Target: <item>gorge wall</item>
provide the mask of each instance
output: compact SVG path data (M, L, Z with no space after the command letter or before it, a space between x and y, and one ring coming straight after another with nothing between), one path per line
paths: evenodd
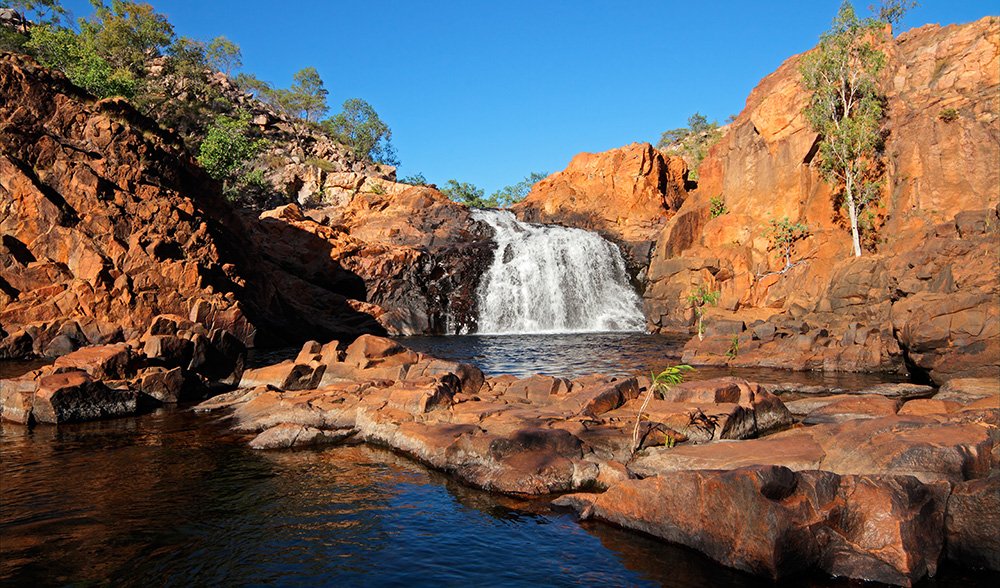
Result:
M770 365L803 369L881 370L918 369L939 382L959 375L1000 374L1000 299L997 209L1000 193L1000 18L988 17L973 23L946 27L928 25L902 34L884 46L888 59L883 82L887 97L886 188L878 212L878 240L872 252L859 259L850 258L849 237L842 214L813 162L817 137L801 113L809 97L799 82L799 56L790 58L751 93L743 110L702 164L697 189L689 193L664 188L631 201L611 184L592 181L630 171L645 174L630 184L661 186L656 167L632 169L620 163L635 151L655 152L648 146L632 146L587 158L606 166L584 172L576 160L551 182L539 184L523 206L525 215L578 226L595 226L578 218L591 214L594 202L603 202L607 210L630 210L629 202L673 201L679 206L663 206L648 224L664 223L655 237L645 282L645 310L651 331L689 330L695 318L686 296L699 287L720 292L719 306L707 308L707 338L693 339L686 350L685 361L735 365ZM769 220L785 218L808 225L810 236L796 245L792 260L801 262L783 274L784 259L768 245ZM729 212L712 218L709 201L721 197ZM574 187L554 190L551 185L566 181Z

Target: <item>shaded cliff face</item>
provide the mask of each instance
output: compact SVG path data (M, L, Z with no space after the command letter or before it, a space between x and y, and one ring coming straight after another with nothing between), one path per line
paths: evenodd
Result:
M980 274L997 275L996 211L1000 178L1000 20L994 17L961 26L926 26L903 34L885 47L889 59L883 84L887 91L887 186L878 212L880 224L875 252L857 260L850 257L850 242L841 212L812 162L817 137L801 114L809 96L799 85L798 56L790 59L752 91L745 109L702 164L700 185L660 234L649 272L645 307L653 329L685 328L691 322L691 311L683 301L690 289L700 286L721 291L720 310L733 311L747 323L777 314L803 320L827 334L813 333L794 363L840 369L888 369L901 366L905 357L938 380L976 370L995 373L1000 362L997 280L979 278ZM802 263L782 274L775 274L785 263L769 246L765 231L770 220L786 217L807 224L811 236L796 245L792 260ZM691 358L718 363L730 345L717 342L692 345ZM708 214L709 198L723 196L729 212L714 219ZM852 334L849 345L845 340L849 324L862 329L863 335ZM915 335L915 331L927 331L934 323L933 334ZM953 108L958 118L943 115Z
M535 185L526 199L511 208L518 217L529 222L554 223L595 231L625 247L633 267L647 265L652 244L657 234L685 199L686 163L679 157L668 157L647 143L636 143L628 146L602 153L582 153L574 157L567 168L546 178Z
M383 333L400 324L413 324L416 331L435 328L419 316L434 315L434 305L444 294L435 292L408 297L413 283L424 284L424 274L466 275L437 267L425 250L391 242L370 244L348 235L347 226L331 227L307 220L299 224L276 217L259 219L234 211L175 138L119 100L96 101L67 82L62 75L43 69L24 57L0 55L0 348L0 357L64 354L81 345L131 339L145 331L154 316L168 312L231 330L249 344L270 345L310 338L353 337L366 332ZM393 312L418 315L417 319L376 321ZM447 278L432 283L440 288L452 286Z

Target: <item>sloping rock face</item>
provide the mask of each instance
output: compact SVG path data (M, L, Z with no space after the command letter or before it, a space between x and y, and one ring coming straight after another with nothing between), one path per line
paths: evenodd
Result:
M493 256L492 236L489 227L472 219L469 208L452 201L436 189L425 187L407 187L403 191L357 194L343 206L330 206L305 211L309 218L347 231L352 238L365 245L356 252L349 248L338 260L341 266L364 278L366 289L365 300L378 305L386 311L378 319L393 334L475 332L478 318L476 290L481 276L488 268Z
M416 246L393 244L391 233L384 243L369 244L347 235L347 227L328 227L288 210L260 219L235 212L175 138L119 100L96 101L67 82L62 75L45 70L22 56L4 55L0 57L0 333L0 357L59 356L85 345L137 339L159 314L172 314L235 334L244 344L275 344L312 337L354 337L367 332L436 330L443 321L451 288L476 288L468 274L441 267L441 260L471 264L475 256L459 257L455 253L471 240L472 225L455 228L462 220L437 193L414 198L390 196L353 224L360 227L386 207L395 207L397 220L407 215L425 219L419 229L457 235L434 243L444 252L438 259ZM422 197L429 203L422 210L414 203ZM401 315L378 322L389 311Z
M550 176L536 184L525 200L511 208L524 221L561 224L595 231L626 248L632 267L648 265L649 252L656 235L670 217L681 205L686 197L685 187L687 167L682 158L665 155L647 143L636 143L625 147L601 153L582 153L574 157L566 169Z
M687 358L695 362L740 365L782 364L799 369L888 370L914 368L941 382L956 376L1000 375L1000 308L998 207L1000 178L1000 113L1000 19L989 17L968 25L947 27L927 26L903 34L885 47L889 60L884 83L888 94L887 189L880 206L877 252L860 259L849 258L847 233L828 186L811 163L817 138L801 113L808 96L799 86L798 57L791 59L754 89L744 110L702 165L700 186L661 234L649 273L646 308L653 329L682 328L693 320L683 296L698 286L721 292L717 317L745 320L737 358L724 358L723 340L692 341ZM785 217L807 224L811 235L797 245L792 258L800 263L780 274L785 261L769 249L765 233L768 221ZM723 196L729 213L710 219L708 199ZM958 118L943 117L944 109L954 109Z
M887 96L885 191L876 212L877 231L864 258L853 259L844 214L816 166L817 137L801 112L810 98L800 83L799 56L791 58L750 93L745 107L701 165L697 189L685 194L681 175L670 172L674 161L638 144L600 154L582 154L568 169L541 182L518 210L526 218L581 226L605 232L622 243L654 243L645 276L644 309L651 331L690 331L697 319L688 297L700 288L719 293L718 305L705 307L708 337L691 341L684 360L701 364L758 365L804 369L924 372L939 383L953 377L1000 376L1000 283L996 280L1000 242L1000 192L1000 18L988 17L965 25L920 27L883 44L888 59L882 84ZM809 236L794 245L791 269L766 236L771 221L785 218L808 225ZM709 206L711 198L723 199L727 211L713 218ZM664 222L658 234L646 232Z

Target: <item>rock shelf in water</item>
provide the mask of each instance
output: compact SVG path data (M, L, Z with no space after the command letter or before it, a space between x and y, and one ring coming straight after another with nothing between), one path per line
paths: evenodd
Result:
M905 401L884 390L847 396L849 400L881 402L879 411L861 414L854 404L823 403L808 414L820 411L829 418L809 427L797 422L782 400L761 386L735 377L683 383L650 402L642 424L640 450L632 454L632 426L650 382L643 378L486 377L473 366L434 359L387 339L365 336L346 348L309 342L296 359L243 373L244 388L199 404L198 410L228 410L234 428L254 435L250 446L263 449L341 442L365 442L388 447L477 487L501 493L540 495L569 492L554 503L579 510L583 517L600 519L698 549L727 566L779 579L813 567L834 575L906 585L933 574L946 556L966 565L1000 568L1000 540L984 537L976 520L996 520L998 391L995 380L970 380L968 398L956 391L946 403L924 398ZM993 385L994 395L984 398L976 389Z

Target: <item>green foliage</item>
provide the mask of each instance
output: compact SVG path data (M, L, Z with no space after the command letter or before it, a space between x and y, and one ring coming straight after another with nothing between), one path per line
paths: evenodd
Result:
M738 356L739 350L739 335L734 335L731 340L730 346L726 353L726 357L730 360L734 359Z
M958 110L954 108L946 108L941 110L938 117L941 120L947 123L953 122L959 118L960 114Z
M293 84L288 90L275 90L275 96L279 105L288 113L309 122L316 122L329 110L326 101L328 93L324 86L323 81L314 67L307 67L300 70L293 75Z
M879 22L886 23L894 26L899 23L904 14L919 4L914 0L883 0L879 5L868 7L875 12L876 18Z
M408 184L414 186L424 186L429 185L427 180L422 173L419 172L402 178L397 181L400 183Z
M198 161L212 177L223 182L224 191L230 198L234 196L233 192L242 184L251 184L263 182L263 172L259 170L252 172L248 170L248 164L267 144L266 140L251 138L249 132L250 115L245 112L234 118L219 115L209 130L199 149Z
M27 21L37 24L57 25L67 15L67 11L61 4L61 0L5 0L0 6L9 7L13 9ZM20 32L26 32L25 29Z
M876 203L881 189L880 177L884 168L882 157L884 142L882 123L884 116L884 98L879 88L879 76L886 63L886 55L875 46L881 31L881 22L875 19L859 19L849 1L844 0L830 30L824 33L816 50L804 55L800 70L805 87L813 94L804 112L813 129L820 135L818 165L825 179L839 192L849 216L855 257L861 255L859 218L868 207Z
M233 71L242 67L242 55L239 46L224 36L218 36L211 41L205 50L207 61L213 68L226 74L226 76L231 76Z
M378 195L383 195L387 193L386 186L381 182L373 182L368 190L373 194Z
M710 199L710 214L711 218L715 218L725 214L728 212L725 202L721 194Z
M791 268L791 253L795 243L800 240L806 238L809 234L808 226L802 223L792 223L787 216L780 220L771 219L769 222L770 227L767 231L767 235L772 249L776 249L780 251L785 259L785 269Z
M341 112L323 122L323 126L337 139L350 147L358 158L382 164L395 166L399 165L395 150L391 143L392 132L386 123L382 121L373 107L364 100L353 98L344 102Z
M548 176L547 172L533 172L520 181L511 185L506 186L493 193L489 199L494 207L504 208L521 201L528 195L534 185Z
M716 305L720 297L721 292L704 289L704 286L698 286L698 288L690 291L686 298L687 303L694 311L697 320L696 327L696 331L699 339L702 339L704 334L704 324L703 322L705 305Z
M26 44L29 38L26 34L17 29L4 26L0 26L0 51L19 52L24 52Z
M496 203L485 198L485 191L471 183L459 182L454 179L449 179L444 187L440 188L440 191L454 201L476 208L488 208L495 207Z
M716 121L708 121L707 117L697 112L688 118L688 127L667 130L663 133L657 145L658 148L681 155L688 163L691 169L689 176L692 180L696 180L698 176L698 169L709 149L713 145L721 138L721 131Z
M463 182L452 179L440 190L451 199L474 208L501 208L509 206L524 199L530 191L533 185L549 175L543 172L533 172L516 184L506 186L486 197L484 190L472 184Z
M695 369L689 365L682 364L668 367L659 373L651 372L650 377L651 382L645 398L637 414L636 420L632 437L632 452L634 453L639 447L640 443L639 434L640 424L644 413L652 397L655 395L662 397L673 386L679 384L683 381L685 372Z
M148 60L161 54L174 40L173 28L165 16L155 12L151 5L123 0L112 0L110 6L105 5L102 0L91 0L96 12L90 19L79 20L80 36L96 53L109 62L114 69L127 71L138 77L143 76Z
M24 46L31 50L42 65L63 71L71 82L85 89L100 98L113 96L134 97L139 82L127 69L115 68L109 62L96 52L94 45L81 36L69 29L47 25L32 26L30 38Z

